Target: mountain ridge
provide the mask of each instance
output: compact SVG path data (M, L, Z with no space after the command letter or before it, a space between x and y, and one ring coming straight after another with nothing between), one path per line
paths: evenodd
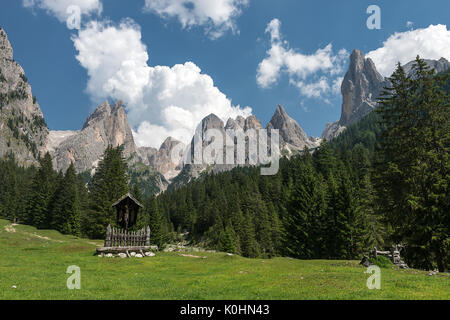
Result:
M42 112L36 98L32 95L32 90L24 71L20 65L14 60L13 49L5 31L0 27L0 138L0 157L13 152L17 161L25 165L37 164L37 160L40 154L45 148L48 139L49 131Z
M230 118L225 122L212 112L200 121L190 143L191 151L186 151L188 146L171 137L167 137L159 148L137 146L128 120L125 106L120 100L110 104L107 100L99 105L87 118L80 130L52 131L47 127L43 114L27 80L23 69L14 59L12 46L4 30L0 27L0 137L0 157L12 151L19 162L25 165L37 164L38 157L48 151L52 156L55 170L65 171L73 161L77 172L93 172L108 145L123 147L123 153L130 167L151 176L151 180L158 185L154 188L163 192L172 181L185 183L205 172L217 172L234 168L238 164L222 164L218 162L212 165L186 163L186 153L191 153L195 135L201 139L203 148L211 143L205 140L205 132L209 129L217 129L225 135L227 130L255 130L259 135L259 130L264 128L260 120L255 116ZM377 71L375 64L359 50L354 49L350 57L350 64L342 83L341 90L343 99L340 119L332 123L328 123L321 137L328 140L339 135L348 126L358 121L377 107L377 96L387 80ZM280 151L288 157L301 151L305 148L314 149L320 145L321 138L308 137L297 121L290 117L282 106L278 104L272 117L265 127L270 135L270 129L278 129L280 134ZM450 69L450 64L445 58L424 61L438 72ZM410 73L414 61L405 64L406 73ZM183 151L186 152L180 155L180 159L173 159L172 154Z

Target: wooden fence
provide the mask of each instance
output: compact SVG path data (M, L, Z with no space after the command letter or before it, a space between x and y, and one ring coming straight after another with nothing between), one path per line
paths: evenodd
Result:
M370 253L371 256L374 257L380 256L384 256L390 259L392 263L403 268L408 268L407 264L401 259L400 252L403 248L403 246L397 245L392 246L392 247L390 251L386 251L378 250L375 246L374 248Z
M121 229L111 227L111 225L108 225L106 233L105 243L104 247L108 248L115 247L146 247L150 246L150 229L148 226L138 231L129 231Z

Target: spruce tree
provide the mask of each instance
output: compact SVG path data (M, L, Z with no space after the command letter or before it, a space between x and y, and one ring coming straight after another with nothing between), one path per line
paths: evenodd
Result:
M152 244L154 244L161 248L164 242L163 223L161 215L159 210L157 201L155 197L151 197L147 203L145 208L146 214L149 218L149 224L151 232L150 240Z
M50 209L51 203L55 188L55 173L53 170L52 160L50 154L47 152L39 161L40 166L34 178L33 179L31 191L28 202L26 212L26 222L40 229L49 228L52 220Z
M241 251L243 256L253 258L258 257L260 253L258 245L255 239L255 228L250 214L247 211L244 215L244 222L241 234L240 233L241 245Z
M303 157L295 175L296 179L292 187L293 189L289 192L290 196L287 207L287 216L285 220L285 228L286 232L285 241L285 249L288 255L297 258L308 259L314 257L313 243L316 239L312 238L311 220L315 213L315 202L317 195L317 182L314 175L314 170L312 165L311 158L309 156Z
M116 211L112 208L112 204L129 191L127 172L127 164L122 154L122 146L116 147L108 146L104 153L103 158L100 162L89 186L89 200L90 204L88 213L85 219L86 226L85 231L90 237L97 238L103 238L105 234L108 223L116 227Z
M380 210L385 213L393 229L392 238L394 242L403 242L407 247L406 253L407 262L413 266L430 269L436 266L442 271L448 270L447 260L450 222L449 217L450 208L448 182L450 170L449 150L450 146L450 118L449 97L442 89L445 78L434 74L422 59L417 57L411 78L407 76L400 64L389 80L390 85L384 89L384 97L380 101L379 111L383 128L381 139L381 147L377 161L377 191Z
M64 176L59 187L56 191L56 195L52 210L52 227L64 234L70 234L80 236L81 232L81 221L80 204L78 191L77 178L73 163L71 163Z

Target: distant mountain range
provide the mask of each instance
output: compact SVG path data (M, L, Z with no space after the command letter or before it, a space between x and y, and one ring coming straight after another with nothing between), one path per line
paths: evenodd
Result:
M137 147L127 117L124 106L120 100L111 105L107 102L102 103L87 119L81 130L75 131L49 131L38 103L32 95L31 88L20 65L13 58L13 51L5 31L0 28L0 157L10 152L14 153L18 162L26 165L37 164L38 155L48 151L52 155L55 169L65 171L72 161L79 173L93 173L108 145L122 145L131 170L130 177L151 193L157 193L166 189L171 183L175 186L184 184L205 172L229 170L236 165L218 164L210 166L184 163L182 158L174 163L171 157L174 148L187 149L182 143L169 136L158 149L149 147ZM341 89L343 100L341 117L337 122L327 124L321 139L331 139L337 136L349 125L356 122L374 109L377 104L376 100L386 81L377 71L374 63L359 50L354 50L351 55L349 68L344 78ZM287 114L283 107L278 105L266 129L278 129L280 134L280 149L282 154L287 156L297 153L305 147L313 149L320 145L321 138L308 137L298 123ZM216 129L225 133L226 129L259 130L264 128L259 119L252 115L247 118L239 117L227 120L226 124L214 114L210 114L199 123L196 133L203 137L207 129ZM439 72L449 69L450 63L443 58L437 61L426 60L428 64ZM407 72L411 71L412 62L405 65Z

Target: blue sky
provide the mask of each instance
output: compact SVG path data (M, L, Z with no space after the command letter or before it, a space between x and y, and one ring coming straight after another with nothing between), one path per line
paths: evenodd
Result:
M199 16L193 25L183 27L181 16L163 16L155 9L143 10L145 0L92 0L102 5L102 11L83 16L81 30L86 29L90 21L98 21L116 29L124 19L131 18L123 28L137 30L148 55L148 65L140 67L154 75L152 86L158 81L166 81L184 69L156 71L147 67L182 65L190 61L214 81L214 86L230 100L232 106L251 107L252 112L266 125L278 104L282 104L293 118L298 121L308 135L320 136L327 122L339 120L341 109L341 94L331 90L318 97L309 97L296 86L300 81L303 86L316 82L324 76L331 86L333 79L343 76L347 68L348 58L341 61L343 72L329 75L334 66L323 73L311 71L306 78L280 70L276 81L266 88L257 83L258 66L268 55L267 51L271 48L270 33L265 31L269 23L275 19L280 22L281 47L293 54L314 55L331 43L332 47L331 57L337 56L339 50L344 49L349 53L356 47L366 53L384 46L383 42L396 32L404 32L426 28L431 25L449 25L450 2L446 0L426 1L399 0L395 1L366 0L351 0L339 1L249 0L246 6L239 0L219 0L235 4L239 11L224 23L220 24L207 16ZM90 76L88 62L84 65L75 57L81 53L74 43L81 31L68 29L63 18L49 8L43 9L46 0L25 0L29 4L25 6L23 1L3 1L0 13L0 26L5 29L13 46L15 58L23 67L51 130L78 130L100 100L106 97L112 100L126 95L125 88L120 88L111 93L96 90L98 83L87 89L89 81L94 82L97 75ZM155 87L147 93L141 102L130 102L131 122L136 131L141 124L139 118L148 123L141 127L141 145L156 129L159 138L147 144L157 144L166 133L183 134L173 125L168 125L168 121L183 123L183 107L172 109L155 98L162 92ZM369 30L366 26L367 6L377 4L381 9L381 30ZM193 88L201 95L210 88L207 79L199 77L200 72L192 71ZM180 94L179 99L201 104L209 101L198 102L174 89L173 94ZM226 114L230 112L225 100L217 113ZM186 115L190 121L197 121L198 111ZM108 79L117 75L106 75L96 80ZM107 72L109 66L105 66L97 72ZM169 117L178 111L176 120ZM448 50L443 50L442 56L448 55ZM142 52L141 47L137 46L137 53ZM211 93L211 99L215 99L216 93ZM218 30L221 34L212 39ZM161 90L170 88L158 85ZM168 4L173 0L163 0ZM438 54L430 49L430 54ZM165 109L164 114L158 108ZM407 26L408 21L414 23Z

